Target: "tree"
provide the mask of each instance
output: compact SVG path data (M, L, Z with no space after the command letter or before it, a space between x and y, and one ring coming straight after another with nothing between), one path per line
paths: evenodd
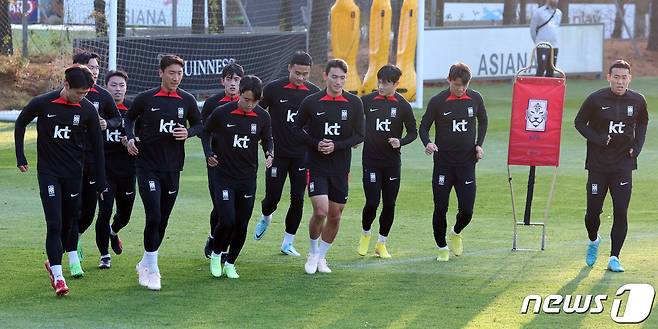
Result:
M329 29L329 2L325 0L311 0L311 20L309 30L309 48L308 50L315 63L326 63L328 59L328 45L327 32Z
M527 0L519 0L519 24L528 24L526 16L527 15L526 10L527 4Z
M293 26L292 19L292 0L280 0L280 4L279 25L280 31L292 31Z
M8 0L0 0L0 54L5 55L11 55L13 52L12 33L9 15L9 5Z
M107 22L105 11L105 0L94 0L94 10L92 14L95 21L95 28L97 37L107 37L107 31L108 27Z
M209 33L224 33L224 23L222 19L222 0L208 0L208 5L209 27Z
M204 22L205 12L205 0L192 0L192 20L191 24L192 24L191 32L194 34L201 34L205 32L205 26Z
M648 43L647 49L653 51L658 51L658 0L651 0L650 15L650 27Z
M514 23L515 23L516 17L516 13L517 1L515 0L504 0L503 17L503 25L510 25Z
M623 26L623 20L625 15L624 4L625 0L615 0L615 10L616 14L615 17L614 28L611 37L614 38L621 38L622 34ZM619 8L621 8L621 11L618 10L617 3L619 4Z
M569 22L569 0L559 0L558 4L558 8L561 10L562 14L562 19L561 24L568 24Z

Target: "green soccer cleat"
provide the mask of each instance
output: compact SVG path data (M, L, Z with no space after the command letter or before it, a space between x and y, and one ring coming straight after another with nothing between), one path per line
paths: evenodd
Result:
M211 256L210 259L210 271L212 276L218 278L222 276L221 256L217 255L219 256Z
M77 247L78 257L81 262L84 260L84 256L82 248L81 237L80 235L78 240Z
M224 266L223 271L226 276L231 279L237 279L240 277L237 272L234 264L224 264Z
M81 278L84 276L84 272L82 268L80 263L79 262L77 263L69 264L70 272L72 277L75 278Z
M461 256L463 252L463 246L462 235L460 234L456 234L452 232L449 233L448 246L451 251L452 251L455 256Z
M369 234L362 234L359 241L359 245L357 251L358 255L364 256L367 254L371 237L371 235Z
M438 249L437 261L446 262L449 260L449 256L450 250L448 247L444 247Z

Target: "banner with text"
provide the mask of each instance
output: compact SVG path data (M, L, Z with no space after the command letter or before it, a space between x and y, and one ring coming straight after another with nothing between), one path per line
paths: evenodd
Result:
M534 46L527 26L515 27L486 27L425 29L425 35L423 80L428 81L446 80L451 65L457 62L464 62L471 68L474 78L504 78L513 77L518 70L529 65L533 66L531 73L535 71L536 63L530 63L531 55ZM593 24L591 25L564 25L560 29L557 66L567 74L596 73L603 73L603 24Z

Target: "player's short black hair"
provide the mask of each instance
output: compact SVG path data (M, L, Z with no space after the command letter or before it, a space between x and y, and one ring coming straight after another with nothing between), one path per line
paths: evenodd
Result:
M127 73L121 70L110 70L112 71L108 71L105 77L105 84L107 85L111 77L118 76L123 78L127 83L128 77Z
M464 63L461 62L453 64L450 68L448 78L449 80L454 81L459 78L465 84L469 82L472 76L471 71L468 65Z
M340 68L344 73L348 73L348 65L344 60L340 59L336 58L338 59L333 59L328 61L325 68L325 74L328 74L331 68Z
M223 68L220 75L222 79L224 79L231 76L235 76L244 77L245 73L243 67L239 64L235 62L231 62L231 63L223 67Z
M160 70L163 71L168 67L171 65L179 65L184 68L184 60L178 56L176 55L170 54L166 54L161 57L159 65L160 66Z
M68 67L65 71L65 80L68 84L70 88L76 89L85 88L87 89L92 87L94 84L94 80L91 72L86 66L78 64L73 65Z
M242 94L247 91L251 91L255 99L257 100L261 99L262 95L262 83L261 79L254 75L245 75L240 81L239 89L239 93Z
M311 66L312 64L312 58L307 52L300 50L294 53L289 63L290 66L296 65Z
M391 64L387 64L382 67L379 70L377 74L377 79L381 81L394 83L398 82L402 74L402 72L398 67Z
M623 59L617 59L619 60L615 60L609 68L609 74L612 74L612 70L615 68L621 68L628 69L630 75L631 71L631 64L625 60Z
M87 65L91 59L96 59L99 64L100 64L100 57L97 53L84 50L79 51L79 52L73 55L72 60L74 65L75 64Z

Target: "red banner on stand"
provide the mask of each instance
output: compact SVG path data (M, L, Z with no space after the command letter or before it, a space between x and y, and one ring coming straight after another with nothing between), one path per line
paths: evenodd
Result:
M562 120L565 94L565 79L561 78L535 77L528 77L524 76L516 78L514 85L508 154L508 165L543 166L558 166L559 162Z

